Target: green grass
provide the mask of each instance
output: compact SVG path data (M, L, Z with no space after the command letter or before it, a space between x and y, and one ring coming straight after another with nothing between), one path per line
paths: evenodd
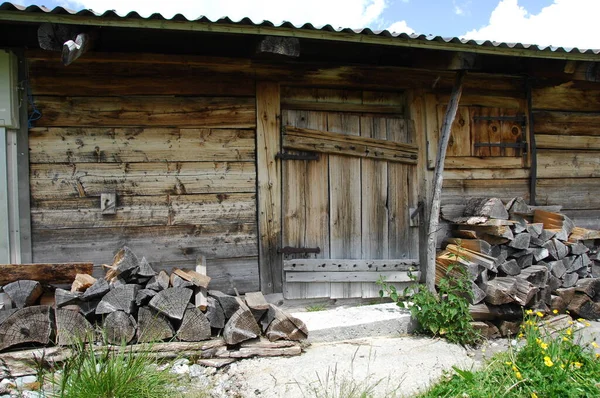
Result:
M446 374L441 381L419 396L421 398L458 397L529 397L533 398L552 397L600 397L600 361L592 348L597 346L595 342L588 345L581 345L574 337L574 326L550 335L539 329L536 323L544 314L528 312L522 330L518 337L521 343L518 348L512 349L507 352L494 355L480 371L473 371L454 368L454 372Z
M79 344L75 346L76 354L64 363L55 382L55 397L66 398L161 398L175 395L174 390L175 376L169 373L168 369L160 370L154 363L154 359L147 354L141 353L132 354L125 346L113 351L107 347L95 352L93 345Z
M326 306L322 304L318 304L314 305L306 307L306 311L309 312L315 312L322 311L326 310Z

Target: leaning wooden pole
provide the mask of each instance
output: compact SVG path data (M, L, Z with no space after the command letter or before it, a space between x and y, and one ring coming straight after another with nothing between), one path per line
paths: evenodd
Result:
M451 127L455 119L459 102L462 94L462 90L465 71L461 70L457 74L455 82L443 121L440 133L437 156L435 167L432 193L433 194L429 210L427 237L427 259L425 283L428 289L433 292L435 291L435 267L436 247L437 233L440 209L441 195L443 180L444 164L451 131Z

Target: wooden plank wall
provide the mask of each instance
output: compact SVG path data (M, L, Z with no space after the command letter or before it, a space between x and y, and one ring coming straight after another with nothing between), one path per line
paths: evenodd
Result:
M30 132L30 181L32 204L33 262L59 262L90 261L97 265L110 262L115 252L126 244L140 256L145 256L156 269L194 266L199 256L206 255L211 287L232 293L235 286L240 292L259 290L257 235L255 146L256 110L254 81L228 72L227 68L220 74L187 64L153 62L152 57L146 57L147 62L131 62L88 58L64 68L57 57L50 59L33 58L29 60L30 81L35 103L42 115ZM100 195L105 192L117 192L117 209L115 215L102 215L100 209Z
M532 85L532 103L538 162L536 192L536 202L541 205L562 205L565 213L572 217L578 226L600 230L600 83L582 81L560 82L549 80L539 80Z

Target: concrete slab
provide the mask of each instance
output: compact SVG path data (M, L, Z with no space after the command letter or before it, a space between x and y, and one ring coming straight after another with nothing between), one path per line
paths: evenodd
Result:
M334 309L314 312L295 312L291 314L306 323L309 333L309 342L313 343L346 340L367 337L397 336L409 334L415 330L415 323L411 319L409 311L398 307L393 303L380 304L355 307L339 307Z

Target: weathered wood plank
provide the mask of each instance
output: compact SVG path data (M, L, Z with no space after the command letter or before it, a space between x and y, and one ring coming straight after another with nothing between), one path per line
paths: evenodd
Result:
M567 150L538 150L537 155L538 167L537 172L538 178L587 178L600 177L600 158L597 152L591 151L577 151L570 148Z
M195 260L200 255L205 255L209 259L257 256L256 223L251 224L239 224L175 226L131 227L84 229L46 230L33 229L33 257L35 262L54 262L87 261L99 264L110 262L116 252L125 244L138 253L143 253L153 266L158 263Z
M255 161L255 132L250 130L214 129L143 128L33 128L29 134L30 162L35 163L130 162L170 162L176 157L179 162L190 161Z
M377 105L345 103L325 102L309 102L290 99L283 100L281 105L283 109L298 110L323 111L338 112L366 113L371 114L384 114L403 115L404 109L400 106Z
M560 84L552 86L532 88L532 104L534 109L547 110L575 111L580 112L596 112L600 111L600 90L588 90L572 87L568 84Z
M501 168L497 169L486 168L482 169L477 169L456 169L444 170L444 180L474 180L497 179L525 179L530 177L530 170L521 168L517 169L505 169Z
M290 271L303 272L307 271L312 272L318 271L345 272L358 272L405 271L413 270L420 265L418 259L385 259L381 260L371 259L346 259L294 259L292 260L284 260L284 271Z
M600 137L596 136L568 135L538 134L536 134L536 145L538 149L572 149L576 150L580 149L587 150L600 150Z
M234 193L232 194L220 193L219 194L199 195L174 195L170 196L170 208L171 212L170 225L184 225L195 224L200 225L242 223L256 223L256 195L252 193Z
M536 200L539 205L562 205L567 209L596 209L600 208L600 186L599 179L595 178L579 178L575 179L571 178L555 179L537 179L537 193Z
M590 135L595 136L600 135L600 113L567 112L553 111L536 111L534 114L534 131L539 134L582 135Z
M88 126L92 127L105 126L188 126L210 128L254 128L256 124L256 111L254 98L240 97L172 97L165 96L141 97L51 97L41 96L36 98L36 105L44 116L34 124L40 127L59 127L76 126L81 127Z
M500 148L496 147L483 147L475 148L474 143L500 143L502 139L500 121L498 120L489 120L487 121L473 121L472 128L472 136L473 154L476 156L488 157L492 156L495 157L500 156ZM500 109L496 108L486 108L472 107L470 111L472 119L476 117L485 117L496 118L500 116ZM489 159L481 159L485 161Z
M409 282L413 280L406 272L396 271L389 272L385 271L381 271L379 272L286 272L286 281L293 282L304 282L308 283L317 282L347 283L354 282L377 282L383 276L387 282ZM415 272L413 275L418 278L419 272Z
M465 93L461 98L461 106L468 106L494 108L525 109L526 100L524 96L524 91L521 98L515 93L504 93L500 92L496 95L487 89L483 92L477 92L481 90L481 86L474 90L468 90L465 86ZM443 104L447 104L450 97L450 94L437 95L437 102Z
M104 63L92 62L76 62L66 68L58 62L51 62L34 60L29 63L29 73L33 95L77 96L83 93L93 93L97 96L156 95L195 95L218 96L254 96L255 83L250 77L232 73L226 69L226 65L222 64L224 70L220 72L214 68L184 64L165 64L150 62L133 64L129 62Z
M485 180L476 179L472 180L444 180L444 184L442 192L442 204L465 204L465 197L489 197L491 193L505 202L515 197L523 197L527 202L529 195L529 181L526 179L506 179Z
M30 164L30 184L32 198L36 200L96 196L107 191L114 191L119 195L149 195L210 193L255 192L255 164L246 162L224 163L218 162L175 162L171 163L107 163L45 164Z
M523 167L523 160L519 157L512 157L491 156L487 157L446 157L445 169L479 169L494 168L511 169Z
M335 258L357 259L361 257L362 248L361 227L361 181L356 177L360 175L360 159L330 155L329 160L330 225L330 257ZM335 133L341 133L351 135L360 135L360 118L354 115L328 114L328 131ZM331 298L339 298L360 297L362 293L360 284L355 285L343 283L331 286Z
M280 148L280 97L279 84L270 82L259 82L256 88L257 157L258 220L261 287L262 293L269 293L282 291L283 281L281 266L281 256L276 252L281 242L281 169L280 164L275 157Z
M74 280L77 274L92 274L93 268L93 263L89 262L83 263L56 263L52 264L46 263L22 264L0 264L0 286L21 280L32 280L40 282L56 284L71 284Z
M471 120L469 108L462 106L458 108L456 118L453 123L451 129L451 135L448 145L447 156L472 156L471 139ZM440 127L447 107L443 105L438 105L437 110L437 116L438 124Z

